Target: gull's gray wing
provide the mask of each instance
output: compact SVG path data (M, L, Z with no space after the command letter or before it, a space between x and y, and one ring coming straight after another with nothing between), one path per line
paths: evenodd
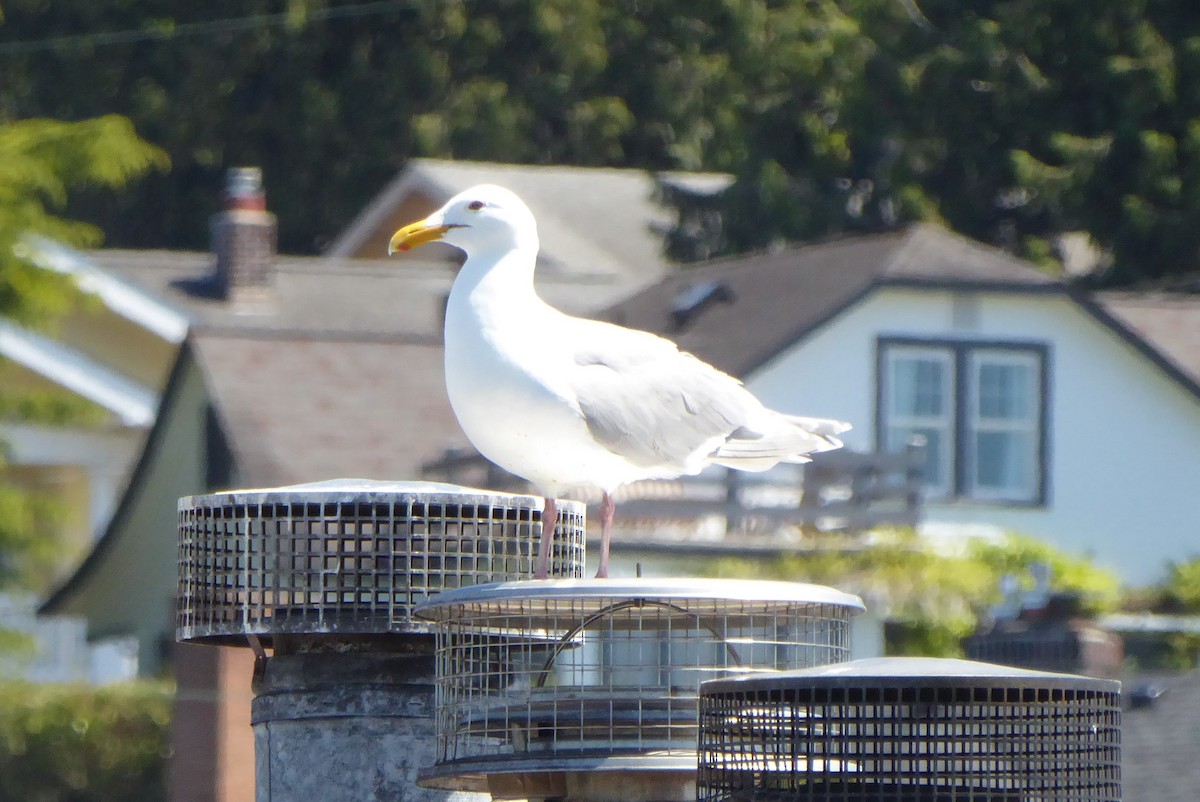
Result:
M576 340L587 344L576 349L570 385L590 433L598 442L634 464L649 468L662 467L667 475L696 471L708 461L743 470L764 470L782 461L807 461L806 454L842 445L833 435L850 427L845 423L806 418L794 418L767 410L735 379L656 336L606 324L590 323L589 330Z
M659 466L678 473L689 469L698 457L716 450L733 433L743 426L747 394L737 381L689 355L677 352L644 358L594 352L579 354L572 388L589 430L598 442L636 465L649 468Z

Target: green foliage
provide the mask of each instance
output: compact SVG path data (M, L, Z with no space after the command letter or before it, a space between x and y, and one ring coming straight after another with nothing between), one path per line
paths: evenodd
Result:
M63 278L50 271L37 268L31 259L30 240L40 236L79 246L97 245L101 234L94 225L62 218L53 213L66 205L70 191L91 187L118 188L149 169L165 166L165 154L139 139L127 119L112 115L73 123L44 119L31 119L0 125L0 314L24 324L43 328L67 310L78 297Z
M39 391L29 390L16 395L0 394L0 420L19 420L57 426L73 425L82 426L97 426L110 418L109 414L102 407L84 398L53 391Z
M1194 669L1200 664L1200 635L1189 633L1176 632L1166 635L1164 653L1161 658L1161 667L1167 670L1180 671L1186 671Z
M806 2L642 0L520 0L464 3L416 0L362 15L330 15L340 7L325 0L246 0L183 5L162 0L128 0L120 5L64 0L48 15L41 0L9 0L1 27L6 41L36 43L68 35L75 39L0 53L0 120L42 116L76 119L115 112L126 116L169 153L176 170L141 185L125 200L91 197L86 215L124 245L203 248L224 168L242 163L262 164L285 251L313 251L335 235L410 156L730 171L738 178L719 215L705 215L712 230L689 232L700 244L672 242L672 252L695 256L850 230L879 230L913 219L935 219L1053 267L1059 234L1083 230L1116 258L1108 280L1117 283L1200 270L1200 89L1200 21L1188 0L1004 0L899 2L895 0L810 0ZM137 42L103 44L102 31L142 31ZM191 25L231 18L242 21L199 35Z
M828 536L818 536L806 549L765 564L732 558L719 561L713 568L716 575L771 578L820 583L856 593L897 623L901 638L898 650L903 653L947 656L959 654L959 641L973 629L980 614L1000 600L1000 579L1008 573L1026 579L1035 563L1051 566L1053 589L1080 594L1087 608L1096 612L1113 609L1119 600L1119 582L1113 574L1038 541L1013 534L996 541L970 539L954 550L936 549L909 529L874 533L867 544L836 543Z
M1189 561L1172 563L1169 568L1167 578L1162 589L1164 597L1164 606L1175 612L1191 614L1200 614L1200 556Z
M172 692L162 685L142 683L98 688L17 683L0 683L0 800L84 802L147 802L166 799L165 780Z
M76 245L97 244L100 232L92 225L59 216L73 190L88 188L117 188L149 169L165 166L165 154L139 139L128 120L111 115L79 122L33 119L0 125L0 316L30 327L51 329L56 319L80 301L80 294L66 278L34 265L31 248L37 237L46 237ZM47 562L53 560L57 545L53 536L56 512L53 500L22 490L0 476L0 587L28 585L44 575ZM10 385L0 387L0 418L52 424L97 422L100 417L98 409L89 403L45 391L14 391ZM0 441L0 471L5 467L4 448Z
M55 536L55 523L59 520L61 511L54 499L45 494L31 492L0 480L0 588L35 588L39 590L50 567L56 563L59 545ZM0 469L5 463L0 458ZM0 652L5 647L0 642Z
M1009 574L1014 575L1025 589L1032 589L1033 579L1030 569L1035 565L1049 566L1053 589L1078 595L1084 612L1094 614L1112 611L1118 607L1122 598L1122 588L1115 574L1097 567L1086 559L1066 553L1043 541L1024 536L1010 535L998 542L983 540L972 540L968 545L966 558L983 565L993 578Z

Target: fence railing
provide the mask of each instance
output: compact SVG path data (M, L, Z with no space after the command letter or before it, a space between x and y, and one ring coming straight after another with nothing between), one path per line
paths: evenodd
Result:
M724 520L724 535L765 534L787 527L797 527L807 532L858 532L881 526L913 526L919 522L922 500L922 470L925 445L917 439L899 453L835 451L821 453L808 464L760 474L750 474L727 470L672 480L655 480L636 483L623 489L618 496L619 528L624 532L653 529L668 524L677 527L716 517ZM426 478L504 490L523 489L522 481L488 463L472 449L456 449L423 466Z

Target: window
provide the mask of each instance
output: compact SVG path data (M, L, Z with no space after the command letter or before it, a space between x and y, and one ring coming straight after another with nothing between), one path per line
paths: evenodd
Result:
M975 500L1036 504L1044 501L1045 403L1047 350L1045 346L987 343L880 340L877 391L877 440L887 451L900 451L916 435L926 442L924 476L927 493L930 498L970 498Z

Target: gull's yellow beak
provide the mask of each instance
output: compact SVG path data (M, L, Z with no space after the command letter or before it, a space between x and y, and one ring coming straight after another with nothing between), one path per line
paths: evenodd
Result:
M406 226L395 232L389 241L388 250L389 255L393 254L398 251L408 251L414 248L442 239L446 232L455 226L431 222L428 218Z

